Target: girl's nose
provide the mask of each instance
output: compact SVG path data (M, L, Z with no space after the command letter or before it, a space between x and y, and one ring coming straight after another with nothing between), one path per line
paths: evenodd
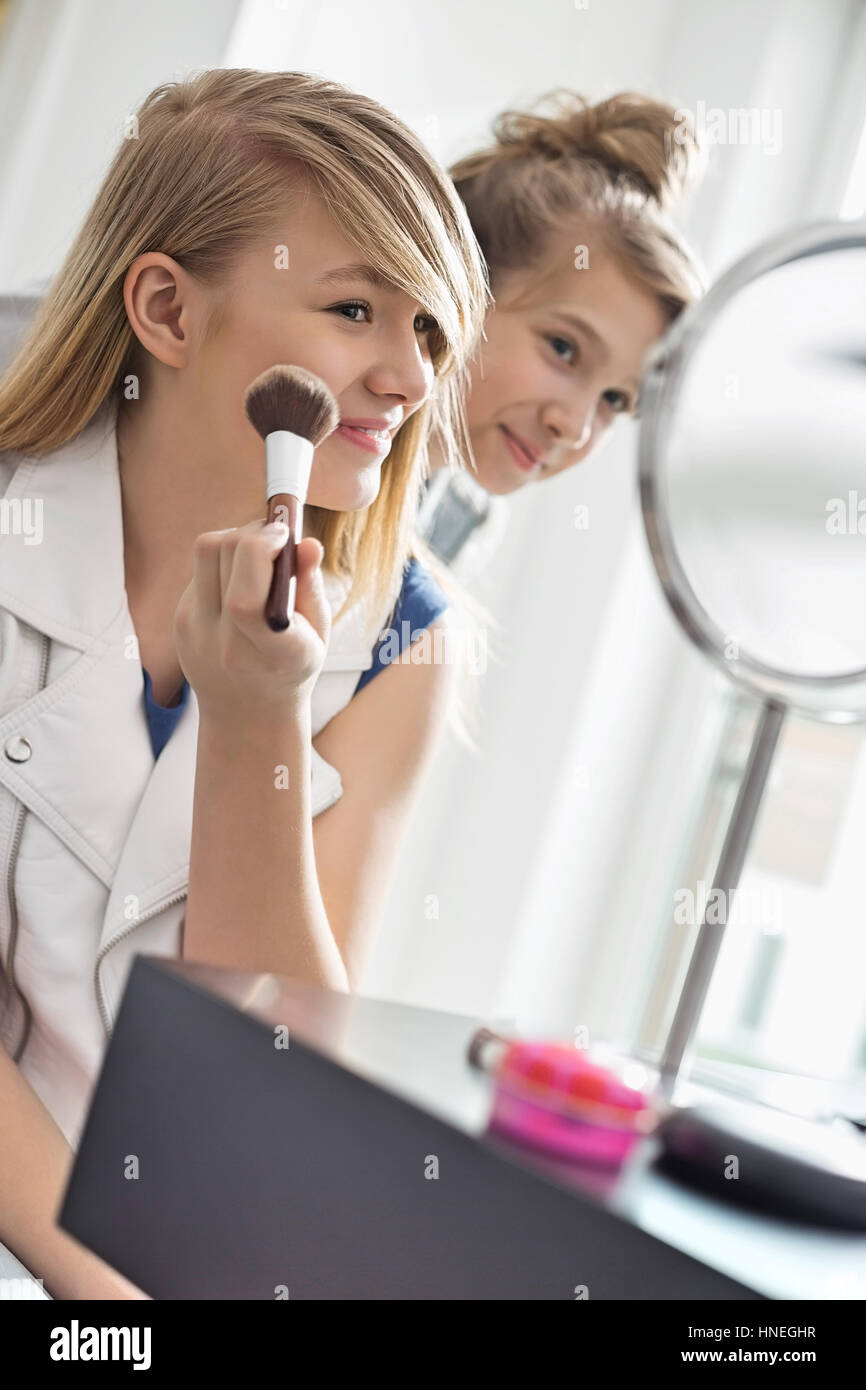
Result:
M545 408L542 423L552 445L560 449L576 450L584 447L591 438L595 416L595 405L587 403L568 407L555 403Z
M368 370L365 378L368 388L378 396L392 395L399 398L409 409L420 405L429 394L434 374L433 363L423 357L416 337L410 342L402 341L394 344L380 354Z

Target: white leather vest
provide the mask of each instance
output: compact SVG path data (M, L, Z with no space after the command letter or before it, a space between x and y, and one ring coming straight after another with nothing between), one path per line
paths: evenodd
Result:
M70 1142L77 1147L92 1087L135 952L179 955L188 878L198 714L194 691L158 760L154 760L143 701L143 676L125 591L121 497L113 408L107 405L73 441L39 460L0 453L0 637L0 859L4 880L0 894L0 1037ZM313 737L350 701L360 675L370 664L378 626L357 603L334 624L325 663L312 693ZM343 795L339 772L312 749L312 810L318 815ZM344 582L325 573L326 590L334 614L345 594Z

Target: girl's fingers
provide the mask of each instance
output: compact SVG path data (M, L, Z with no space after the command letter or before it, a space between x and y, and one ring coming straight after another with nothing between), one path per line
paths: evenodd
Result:
M270 529L260 520L230 531L205 533L195 539L193 579L178 604L174 629L183 670L196 692L201 709L212 703L223 711L251 691L253 699L261 699L264 689L271 704L292 688L307 688L320 671L330 636L331 615L320 565L324 550L318 540L307 536L298 543L296 618L286 635L273 633L264 616L265 606L273 575L274 561L289 539L285 526Z
M223 578L223 608L240 622L261 618L263 630L268 631L263 616L265 602L272 578L274 560L287 541L286 527L279 533L271 531L260 523L254 523L248 528L241 528L235 535L233 544L225 547L226 554L221 551L220 561Z
M219 556L219 573L221 604L225 604L225 598L230 580L236 548L239 542L241 533L237 527L222 534Z
M193 549L193 567L192 584L197 605L203 618L214 621L219 618L230 578L235 551L242 534L261 531L265 521L261 519L243 527L202 533L196 539Z
M207 621L217 621L221 610L222 596L220 569L221 544L224 532L207 532L197 536L193 549L193 569L192 584L196 604L203 619Z
M320 565L325 550L317 539L307 537L298 545L297 560L297 583L295 607L307 620L326 644L329 640L332 617L324 586Z
M271 531L260 520L221 532L204 533L197 538L194 550L194 585L197 604L203 619L216 622L224 612L241 628L250 625L250 635L261 637L269 632L263 618L265 600L270 587L274 561L288 539L286 529ZM322 543L308 536L299 543L297 553L297 580L295 608L311 625L323 641L327 643L331 624L331 615L319 566L323 555Z

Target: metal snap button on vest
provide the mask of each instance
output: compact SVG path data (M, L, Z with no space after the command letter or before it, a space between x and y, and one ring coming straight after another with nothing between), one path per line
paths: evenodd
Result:
M7 758L12 761L18 763L26 762L31 757L32 747L29 741L22 736L12 736L4 746L4 751Z

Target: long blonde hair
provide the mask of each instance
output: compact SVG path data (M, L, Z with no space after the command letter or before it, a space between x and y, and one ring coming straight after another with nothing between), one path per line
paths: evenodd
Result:
M418 301L439 325L430 340L436 379L433 395L400 429L382 472L380 491L368 508L354 513L308 508L313 528L325 547L324 566L351 579L340 613L360 595L370 597L377 615L394 602L411 546L412 524L429 465L426 446L432 429L452 452L452 464L469 450L463 404L467 366L476 349L489 297L485 269L465 210L446 175L416 135L378 103L334 82L306 73L216 69L157 86L142 103L63 264L54 279L15 358L0 381L0 449L38 457L58 448L77 435L109 400L118 398L122 381L139 359L139 345L127 317L122 290L127 269L137 256L152 249L167 254L204 283L218 283L238 255L271 230L288 168L304 165L344 234L389 281Z
M508 270L537 265L542 276L554 234L588 223L625 271L656 296L669 322L705 291L705 268L669 215L676 201L702 174L706 156L694 132L673 106L634 92L620 92L594 104L568 89L557 89L540 98L535 107L551 106L551 112L506 110L493 122L494 143L459 160L449 169L484 254L494 295L499 278Z

